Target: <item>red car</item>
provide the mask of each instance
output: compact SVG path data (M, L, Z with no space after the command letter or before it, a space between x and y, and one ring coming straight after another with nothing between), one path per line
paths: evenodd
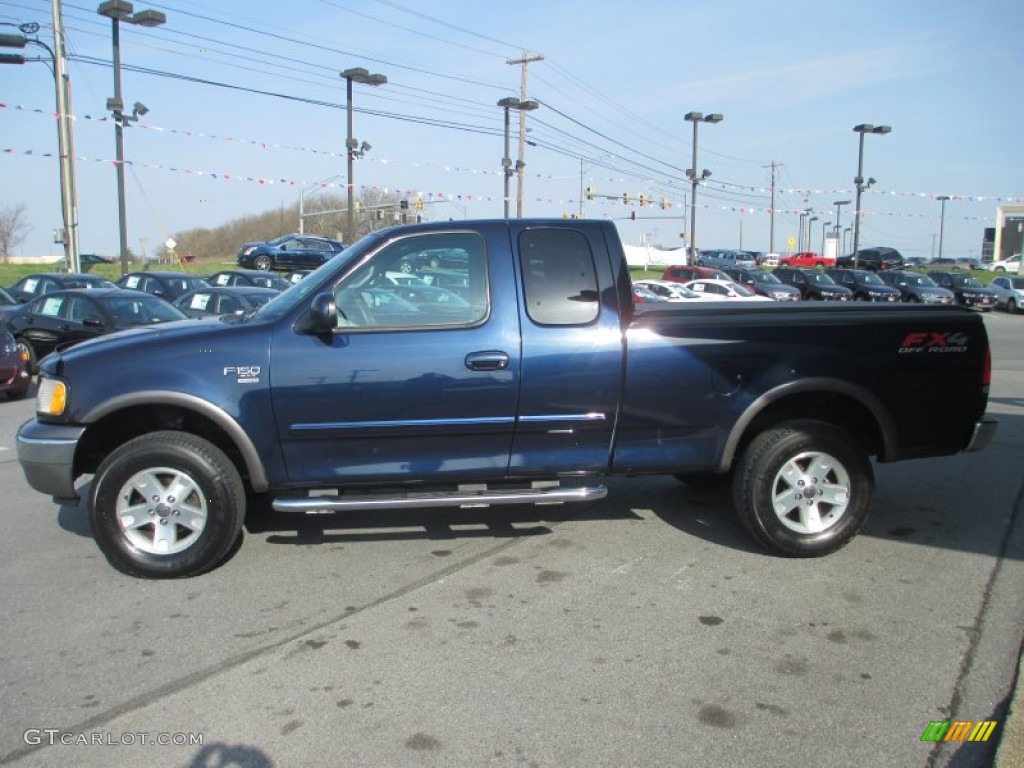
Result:
M815 252L808 251L780 256L779 261L779 266L786 266L808 268L815 268L834 267L836 263L835 257L822 256Z
M0 332L0 392L6 393L9 399L19 399L25 397L31 382L31 378L28 368L29 352L16 342L13 335L4 327Z

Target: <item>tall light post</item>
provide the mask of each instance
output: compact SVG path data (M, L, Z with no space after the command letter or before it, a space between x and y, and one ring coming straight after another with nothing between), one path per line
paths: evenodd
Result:
M951 199L949 195L941 195L936 198L941 203L940 224L940 228L938 246L938 256L941 260L943 253L943 245L944 223L945 205L947 201Z
M693 123L692 156L692 165L686 172L686 176L691 180L691 200L690 241L689 245L691 263L696 261L696 204L698 183L711 175L710 170L704 169L698 179L697 166L698 124L702 122L714 124L723 121L723 115L719 113L714 113L706 115L700 112L693 111L686 114L684 119Z
M39 24L34 22L19 24L0 22L0 26L16 27L20 34L0 34L0 47L23 48L30 43L46 50L52 61L52 72L55 82L56 107L62 217L62 230L55 230L55 241L63 245L66 269L70 272L80 272L77 224L77 205L74 169L73 133L70 110L70 83L66 72L60 4L55 2L53 8L55 49L53 49L37 38L28 36L38 33ZM23 64L27 61L39 61L42 59L26 59L24 55L0 53L0 64Z
M853 249L854 261L854 268L858 268L857 252L859 248L859 236L861 213L861 197L864 188L874 183L875 179L870 179L866 186L864 182L863 170L864 136L869 133L883 135L892 131L891 127L886 125L875 126L871 124L859 124L852 129L859 134L859 143L858 166L857 174L854 180L856 187L856 209L854 215Z
M97 14L111 19L112 27L114 87L114 96L107 100L106 107L112 113L115 129L116 172L118 200L120 260L122 274L129 272L127 224L126 219L123 131L124 123L137 121L139 117L147 113L148 109L140 102L135 102L132 115L125 115L121 89L120 26L121 21L146 27L155 27L166 23L165 13L149 9L135 12L133 4L124 0L107 0L97 7Z
M822 226L821 249L820 253L824 258L826 249L825 247L826 243L826 232L827 228L831 225L831 221L823 221Z
M353 135L353 82L375 86L387 84L387 77L381 74L371 74L364 68L350 68L341 72L339 76L346 80L346 95L347 135L346 139L347 169L347 204L346 237L347 244L351 245L354 240L354 159L363 155L371 146L364 141L361 147Z
M806 249L804 250L811 251L812 249L812 226L813 222L818 221L820 217L814 216L810 216L807 221Z
M841 207L850 204L851 200L839 200L832 202L836 209L835 234L837 242L837 248L841 247L840 244L840 240L842 232L841 225ZM845 253L845 243L842 243L842 249Z

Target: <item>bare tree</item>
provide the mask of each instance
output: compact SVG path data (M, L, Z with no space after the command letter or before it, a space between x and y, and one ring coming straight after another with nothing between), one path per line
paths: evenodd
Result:
M11 255L12 250L23 242L31 229L25 216L26 207L23 203L0 209L0 255L7 256Z

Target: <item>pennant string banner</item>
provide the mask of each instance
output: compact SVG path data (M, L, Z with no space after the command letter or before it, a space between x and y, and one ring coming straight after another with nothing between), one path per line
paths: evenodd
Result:
M154 126L139 122L133 124L133 128L200 139L218 140L248 145L264 150L294 151L335 158L346 158L346 153L309 147L284 145L260 140L239 138L184 129ZM149 163L144 164L126 160L124 164L142 168L160 169L223 180L237 180L269 185L278 184L327 188L348 189L345 183L308 182L295 179L275 179L249 175L186 169ZM404 163L413 167L438 169L448 173L469 173L488 176L503 176L504 168L488 169L363 157L360 162L384 165ZM958 194L948 196L951 202L966 202L1016 204L1024 203L1024 196L1003 196ZM814 195L853 195L856 190L847 188L823 189L776 188L775 194L798 196L804 198ZM946 193L869 189L867 195L935 200ZM770 195L770 188L716 182L712 180L701 185L718 190ZM703 210L718 210L743 213L771 213L771 207L715 205L700 205ZM0 109L42 115L56 119L60 115L50 110L0 103ZM588 200L588 204L637 206L636 200L626 203L600 194L595 200ZM899 218L939 218L934 215L878 212L862 211L861 215L883 215ZM501 200L496 196L440 193L442 197L453 199ZM31 150L20 151L4 147L2 153L54 157L57 153ZM535 173L526 175L530 178L553 180L577 180L578 176L565 176ZM113 122L112 116L81 115L71 119L105 123ZM775 208L777 214L800 215L806 206L796 208ZM600 181L621 185L637 181L611 177ZM667 209L685 208L687 204L668 199ZM78 160L110 163L116 165L116 161L76 156ZM675 180L649 179L650 184L674 183ZM651 195L650 208L660 207L660 200ZM557 202L579 204L579 199L559 198ZM995 217L977 217L963 216L964 220L991 220ZM359 189L371 188L364 185Z

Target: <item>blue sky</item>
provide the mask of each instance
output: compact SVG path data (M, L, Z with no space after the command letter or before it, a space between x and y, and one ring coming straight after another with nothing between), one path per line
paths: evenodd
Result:
M474 0L437 0L427 5L401 0L310 0L207 3L172 0L134 6L165 11L169 22L156 30L121 24L124 100L145 102L151 112L125 132L129 245L151 253L172 233L293 204L303 184L345 184L345 86L337 72L359 66L388 76L385 87L354 86L355 136L373 147L356 166L355 185L422 196L428 218L494 217L502 214L503 115L496 101L520 94L521 67L506 63L526 52L545 56L528 67L528 96L543 105L530 115L523 212L532 217L578 212L581 180L600 196L584 205L588 216L615 219L625 242L681 246L693 133L686 112L723 113L722 123L700 126L698 167L713 171L697 198L697 245L769 250L769 163L777 163L775 250L797 235L798 211L813 207L812 245L819 249L823 223L834 220L833 200L853 198L859 123L890 124L891 134L866 137L864 173L878 182L863 198L862 245L894 245L907 255L932 256L937 246L941 195L947 195L943 255L977 256L1000 201L1024 205L1024 102L1018 81L1024 69L1024 6L1019 0L866 2L854 3L651 0L640 4L554 0L500 4ZM72 82L81 250L114 256L118 242L113 129L104 109L112 87L110 21L97 15L97 0L63 4ZM43 63L0 67L0 208L25 203L32 229L19 255L62 254L51 235L60 222L56 147L52 79ZM40 39L52 45L50 0L0 0L0 23L40 22ZM623 206L621 194L669 200L671 208ZM852 204L840 213L844 228L852 222Z

